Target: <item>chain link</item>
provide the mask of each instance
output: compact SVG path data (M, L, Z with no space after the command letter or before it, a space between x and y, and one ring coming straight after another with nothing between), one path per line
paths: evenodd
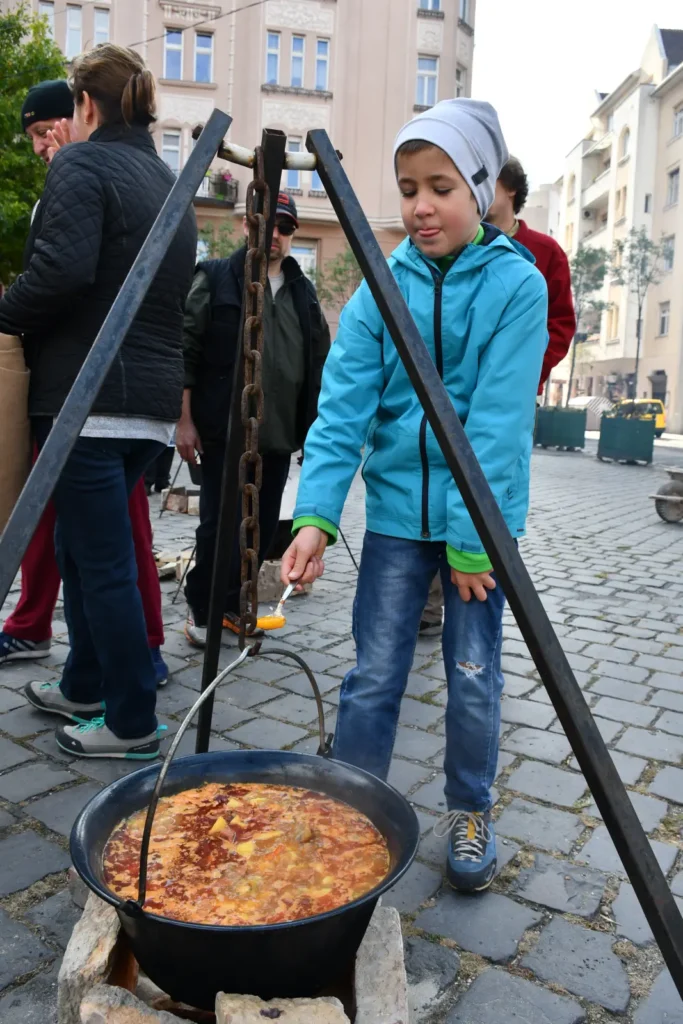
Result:
M266 250L266 226L269 215L270 196L264 173L264 159L262 147L255 149L254 176L247 189L246 202L246 216L248 227L248 250L245 264L243 349L244 353L244 387L241 398L241 421L244 428L245 449L239 463L239 487L242 498L242 518L239 534L241 566L240 613L240 647L244 647L245 638L256 630L258 611L258 554L260 546L259 507L259 494L262 482L262 460L259 451L259 426L263 423L264 401L261 372L264 337L264 301L267 279L268 257ZM260 196L260 211L256 212L256 196Z

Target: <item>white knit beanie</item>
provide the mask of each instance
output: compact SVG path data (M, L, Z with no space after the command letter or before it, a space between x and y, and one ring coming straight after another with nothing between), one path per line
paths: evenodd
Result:
M476 200L481 218L485 216L494 199L496 181L509 156L496 111L489 103L465 98L458 98L441 101L406 124L397 135L394 146L394 162L399 148L408 141L421 140L432 144L443 150L451 159L467 182Z

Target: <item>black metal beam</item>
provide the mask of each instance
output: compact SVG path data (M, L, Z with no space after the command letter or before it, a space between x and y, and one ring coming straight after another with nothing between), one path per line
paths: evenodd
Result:
M308 132L307 148L317 156L317 170L386 325L501 584L547 690L679 992L683 995L683 922L666 881L541 602L448 395L350 183L324 129Z
M232 121L230 116L217 109L212 114L196 146L163 205L110 310L67 397L17 502L0 540L0 606L4 602L35 530L99 391L151 283L188 208Z
M233 541L238 513L238 482L240 458L244 450L244 432L241 420L241 400L244 383L244 354L242 340L244 313L243 309L238 342L238 356L235 367L223 471L220 507L207 627L207 637L204 655L201 690L206 690L217 676L221 645L223 616L227 582L232 571ZM270 195L269 216L266 227L266 253L270 251L278 195L286 148L286 135L281 131L266 129L261 136L264 155L264 172ZM200 707L197 726L196 753L208 752L214 700L213 692ZM255 202L261 204L261 196L255 192ZM255 263L254 272L256 277L258 267Z

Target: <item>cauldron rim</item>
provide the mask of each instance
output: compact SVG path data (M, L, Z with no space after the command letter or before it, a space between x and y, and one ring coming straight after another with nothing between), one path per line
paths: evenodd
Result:
M275 932L325 921L378 898L399 881L412 864L420 838L419 823L412 804L394 787L363 769L344 762L293 751L271 750L246 750L232 751L219 750L176 758L172 763L172 768L192 764L230 760L230 756L248 754L256 760L271 758L275 755L286 761L303 764L317 764L322 760L328 764L333 764L371 782L374 787L385 788L411 811L415 822L415 833L412 849L401 864L397 864L378 885L353 901L319 914L290 921L249 925L223 925L184 921L159 915L140 908L135 914L152 922L185 928L195 931L239 935ZM152 776L160 770L162 762L155 762L110 783L92 797L82 808L73 825L70 837L70 852L73 864L79 875L92 891L122 914L126 914L126 903L103 884L91 869L82 836L83 826L93 809L108 801L118 788L124 788L132 777Z

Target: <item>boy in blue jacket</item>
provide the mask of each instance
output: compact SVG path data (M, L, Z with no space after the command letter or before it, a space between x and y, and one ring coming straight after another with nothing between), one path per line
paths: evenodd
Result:
M496 773L502 688L501 653L504 595L370 291L364 282L345 308L324 372L317 419L308 434L294 523L295 538L283 560L282 581L311 582L322 573L325 546L335 540L345 498L365 449L362 472L366 488L367 525L354 610L357 664L343 680L333 756L387 779L401 703L413 659L421 614L433 576L441 572L445 598L443 653L448 686L445 763L447 812L438 827L449 834L447 872L451 884L464 892L486 889L493 879L497 860L490 791ZM508 155L496 112L489 104L467 99L446 100L409 122L397 135L394 152L403 221L409 237L394 251L389 264L440 374L513 536L524 534L537 385L547 341L547 288L528 251L482 220L493 200L496 181Z

